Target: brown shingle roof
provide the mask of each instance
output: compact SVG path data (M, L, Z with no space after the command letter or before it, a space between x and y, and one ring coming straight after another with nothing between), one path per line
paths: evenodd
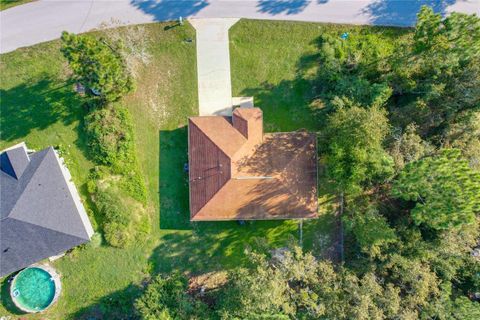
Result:
M192 221L307 218L315 218L317 214L317 186L316 135L305 132L279 133L263 135L262 112L257 108L236 108L232 118L216 116L190 118L189 125L190 208Z

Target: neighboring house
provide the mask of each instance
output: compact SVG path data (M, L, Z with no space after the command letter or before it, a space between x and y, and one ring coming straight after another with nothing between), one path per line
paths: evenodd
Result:
M317 193L317 152L316 135L302 131L296 132L263 134L263 114L259 108L241 108L234 109L232 117L216 116L202 116L189 118L188 130L190 209L191 221L275 219L297 219L317 217L318 200Z
M24 143L0 152L0 277L26 267L43 259L58 255L89 240L93 233L92 227L67 168L52 147L36 152L29 153Z

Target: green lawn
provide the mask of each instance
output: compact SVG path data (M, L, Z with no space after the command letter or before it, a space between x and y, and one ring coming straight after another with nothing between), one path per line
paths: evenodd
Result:
M196 114L197 104L195 44L183 40L194 37L194 30L189 26L167 29L165 24L149 24L141 35L148 40L150 56L148 66L136 66L137 90L126 98L125 104L130 110L134 119L138 157L147 183L148 193L148 207L154 225L148 239L125 249L116 249L106 246L78 249L53 264L62 275L63 292L58 302L42 316L25 316L34 319L114 319L131 312L132 300L139 294L141 282L151 274L176 269L191 274L199 274L238 266L243 262L245 245L254 243L254 237L265 237L273 245L282 246L292 237L298 238L298 224L293 221L259 221L240 226L235 222L189 223L187 177L182 168L187 159L186 117ZM0 149L24 140L30 148L40 149L49 145L61 145L68 151L66 157L76 184L85 198L85 184L88 173L93 164L88 158L81 126L82 115L81 98L73 93L66 63L59 51L59 41L53 41L0 56L1 135ZM303 23L242 21L231 30L232 75L234 95L255 96L256 105L264 110L266 131L286 131L304 128L315 131L319 129L318 115L309 106L312 90L312 83L300 76L312 71L308 69L316 48L316 39L321 32L345 30L340 27ZM320 186L321 218L304 223L304 246L320 256L331 243L331 231L333 227L333 197L328 191L328 184L322 179ZM0 305L0 315L15 313L8 300L7 290L2 290L2 301L4 306ZM7 287L4 280L2 289ZM121 33L132 29L122 29Z
M30 2L36 1L34 0L0 0L0 11L16 6Z

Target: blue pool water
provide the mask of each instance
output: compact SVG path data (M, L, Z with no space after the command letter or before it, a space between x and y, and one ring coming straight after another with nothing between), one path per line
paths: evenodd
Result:
M20 306L24 308L22 309L33 311L41 311L48 307L53 301L55 294L55 283L50 274L44 269L36 267L33 267L25 269L16 276L12 284L11 291L12 299Z

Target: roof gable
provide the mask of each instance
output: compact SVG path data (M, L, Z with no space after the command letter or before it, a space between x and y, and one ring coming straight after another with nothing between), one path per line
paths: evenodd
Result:
M24 145L21 145L5 151L0 155L0 169L7 174L14 178L19 179L28 165L30 161L28 154Z
M23 191L9 215L9 217L60 232L88 240L89 238L74 203L66 182L62 174L61 168L57 162L55 153L53 148L47 148L43 158L39 162Z
M231 157L236 153L247 140L240 132L233 127L228 117L216 116L204 116L200 117L194 117L190 118L190 122L197 126L201 132L202 132L223 152L228 156Z

